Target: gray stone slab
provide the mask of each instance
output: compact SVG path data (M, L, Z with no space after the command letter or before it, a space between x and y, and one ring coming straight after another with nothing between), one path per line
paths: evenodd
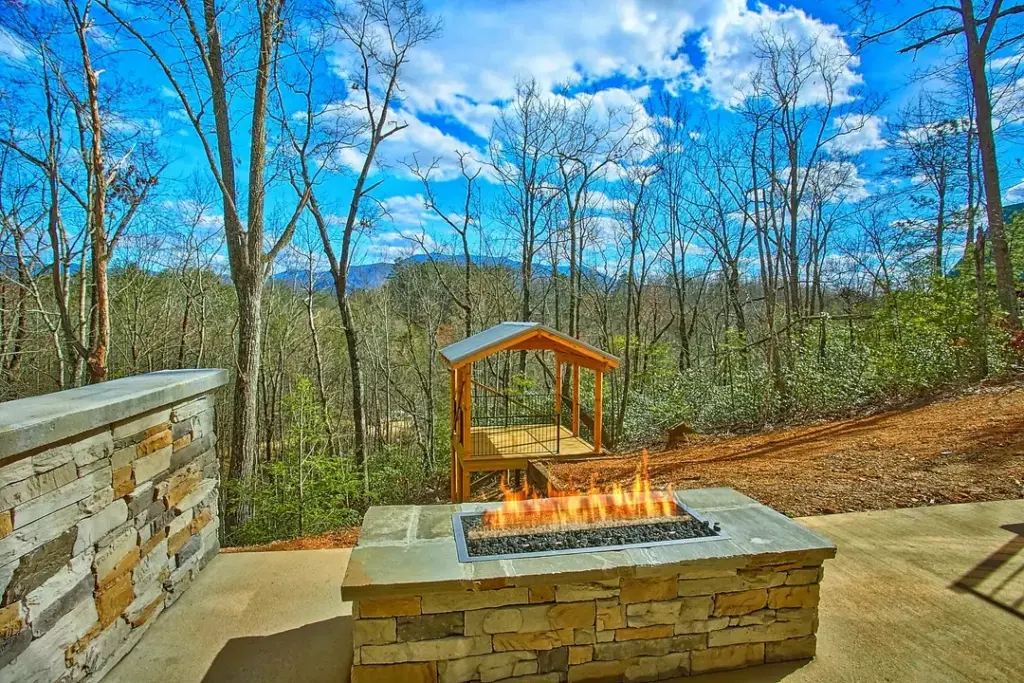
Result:
M0 404L0 459L7 458L92 431L102 426L121 421L128 417L180 402L211 391L227 383L228 371L217 369L202 370L166 370L8 402Z

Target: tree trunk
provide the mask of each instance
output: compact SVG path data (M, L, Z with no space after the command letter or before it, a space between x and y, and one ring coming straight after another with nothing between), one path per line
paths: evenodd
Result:
M244 279L235 275L235 287L238 300L238 338L233 405L233 425L229 470L230 478L246 489L250 487L254 470L257 441L257 398L261 353L261 304L263 285L263 279L251 274ZM236 528L248 521L252 515L252 499L249 490L244 490L237 498L237 504L230 516L229 528Z
M1004 226L998 164L992 122L992 111L986 69L986 46L979 42L972 0L960 0L967 44L968 64L977 116L978 134L987 213L989 236L995 267L997 292L1001 306L1007 315L1007 321L1012 329L1020 329L1020 322L1012 266Z

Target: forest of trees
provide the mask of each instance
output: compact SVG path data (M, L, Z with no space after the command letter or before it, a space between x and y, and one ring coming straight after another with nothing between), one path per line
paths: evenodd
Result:
M579 85L548 91L524 73L480 147L458 150L454 171L424 151L387 165L380 154L406 126L402 112L404 68L421 47L444 37L442 22L413 0L287 3L282 0L164 0L29 3L0 1L0 46L6 45L0 89L0 402L164 368L223 367L233 372L218 408L227 543L264 542L356 524L368 504L446 499L448 491L448 376L437 350L502 320L536 320L614 353L622 360L605 384L604 433L617 450L657 442L667 426L686 420L701 432L744 430L839 415L1013 372L1023 350L1018 297L1024 265L1024 211L1009 220L1000 173L1019 178L1022 163L1010 153L1020 132L1024 4L927 4L916 14L881 15L868 1L851 5L843 51L809 38L764 31L755 36L757 64L730 109L700 108L667 89L621 103ZM878 117L885 95L840 83L866 46L884 46L899 61L933 49L944 56L921 74L930 84L895 116ZM379 234L397 229L384 189L398 172L418 183L418 208L440 231L404 230L409 249L379 286L353 286L349 278ZM167 149L167 117L186 128L197 150L186 173ZM528 356L509 370L519 390L554 385L538 358ZM886 148L884 164L869 169L857 161L867 137ZM344 79L330 68L343 59Z

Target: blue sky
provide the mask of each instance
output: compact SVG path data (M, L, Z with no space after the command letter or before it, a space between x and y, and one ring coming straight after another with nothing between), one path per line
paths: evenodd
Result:
M374 177L385 181L374 194L387 208L390 216L360 242L356 262L391 260L414 250L406 236L420 232L443 244L452 235L422 207L422 186L401 165L415 154L422 161L438 160L437 196L441 205L457 207L463 198L454 159L460 149L485 160L488 130L496 114L512 95L517 78L534 78L546 92L568 83L571 92L589 91L609 106L643 108L645 99L667 89L685 101L695 119L706 114L726 126L754 63L753 38L761 30L815 38L824 45L843 46L848 40L839 26L847 20L839 3L755 3L742 0L567 0L504 0L498 1L426 0L427 8L441 17L444 33L416 50L404 74L402 101L394 117L409 126L384 144L379 155L388 168ZM849 140L866 193L872 191L870 178L885 160L885 126L919 91L932 86L912 76L944 57L949 48L927 49L915 58L896 54L896 42L869 46L843 76L841 85L851 98L882 97L884 102L863 129ZM100 49L109 49L121 69L127 65L151 91L131 115L136 124L156 130L164 153L172 162L159 189L166 207L180 203L192 174L207 169L194 135L156 67L132 53L120 52L130 37L112 37L98 28L93 37ZM1003 185L1009 199L1024 199L1024 176L1016 143L1004 146ZM338 174L323 190L326 203L345 206L350 178ZM0 33L0 54L8 64L17 63L16 46ZM219 207L213 206L206 219L211 230L217 226ZM481 186L485 204L497 189L486 180ZM283 206L292 201L286 189L271 194ZM915 3L900 3L895 11L903 17L914 9ZM340 65L332 75L344 83Z

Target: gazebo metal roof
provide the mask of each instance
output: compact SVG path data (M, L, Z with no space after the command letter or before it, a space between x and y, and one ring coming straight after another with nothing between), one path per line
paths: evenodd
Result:
M511 349L533 338L542 337L549 343L550 350L560 351L591 358L599 364L611 368L617 367L618 359L614 356L563 333L536 322L503 322L443 348L440 353L449 366L457 366L482 358L499 351Z

